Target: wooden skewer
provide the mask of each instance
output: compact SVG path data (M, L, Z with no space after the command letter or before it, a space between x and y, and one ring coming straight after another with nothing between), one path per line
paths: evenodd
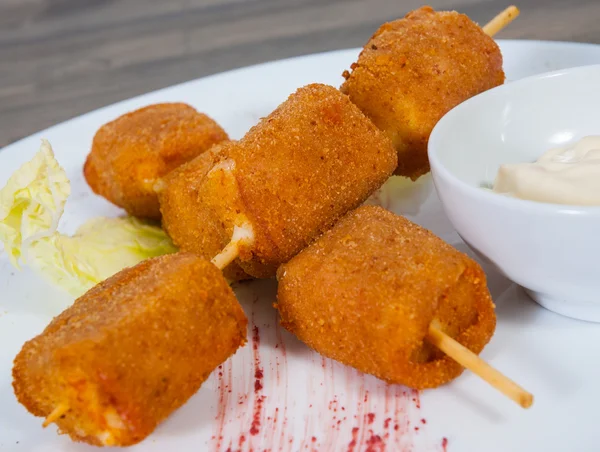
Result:
M492 37L504 28L520 15L520 11L516 6L512 5L507 8L495 17L482 28L484 32L488 35Z
M44 428L51 424L51 423L55 422L69 410L69 409L68 405L64 404L58 404L54 409L45 419L45 420L42 425Z
M533 401L533 396L501 373L492 367L468 349L432 325L430 325L428 339L431 343L463 366L479 376L493 386L525 408L530 407ZM221 252L212 259L212 263L221 270L235 260L239 255L241 245L253 243L254 238L252 228L248 224L241 227L235 226L231 240ZM485 33L492 36L505 27L519 15L519 9L515 6L510 6L498 15L482 28ZM42 427L46 427L57 420L70 409L66 404L59 404L45 419ZM158 185L157 190L162 186Z
M231 240L222 251L211 260L214 265L221 270L222 270L239 256L240 246L243 245L250 245L254 240L254 235L251 225L245 224L240 227L236 225L234 228Z
M470 350L441 331L432 324L429 326L428 341L452 358L464 367L477 375L524 408L529 408L533 402L533 395L522 388L507 377L491 366Z
M223 250L211 260L221 270L238 257L239 251L239 245L242 243L251 243L253 239L252 231L249 226L244 225L241 229L235 226L233 235L231 240ZM496 16L483 27L483 31L490 36L494 36L514 20L520 13L519 9L515 6L511 5ZM238 234L236 236L236 230Z
M525 390L487 363L474 353L431 324L429 330L427 340L460 364L480 377L524 408L529 408L533 402L533 395ZM219 254L212 259L213 264L221 270L235 260L239 255L241 245L253 243L254 238L252 229L248 224L241 227L235 226L231 241L226 246ZM490 36L494 36L514 20L520 13L519 9L513 5L504 10L483 27L483 31ZM42 424L44 428L55 422L69 410L69 406L65 404L59 404L54 409L45 419ZM157 192L161 189L161 185L157 184Z
M222 251L210 261L220 270L222 270L226 267L238 257L239 253L239 242L237 241L231 240Z
M429 328L429 332L427 338L430 343L438 348L464 367L477 375L524 408L529 408L533 402L533 395L526 391L507 377L492 367L477 355L447 335L432 323ZM238 232L237 236L234 228L234 233L231 240L225 248L211 261L221 270L238 257L240 244L245 241L251 243L252 236Z

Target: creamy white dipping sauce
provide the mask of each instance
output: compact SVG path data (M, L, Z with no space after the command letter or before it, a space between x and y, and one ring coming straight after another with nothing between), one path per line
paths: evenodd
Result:
M558 204L585 205L600 205L600 136L588 136L573 144L566 147L551 149L539 158L536 162L502 165L499 170L492 191L523 199Z

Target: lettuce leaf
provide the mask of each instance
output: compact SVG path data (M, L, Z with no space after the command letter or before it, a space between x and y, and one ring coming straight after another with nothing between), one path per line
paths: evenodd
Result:
M70 192L70 184L65 172L55 159L50 144L44 140L41 148L34 158L15 172L0 193L0 238L12 264L18 268L20 263L28 265L38 272L45 279L67 291L74 296L80 296L95 285L126 267L132 266L148 258L178 251L165 233L159 226L130 217L110 218L95 218L82 225L73 236L64 235L57 231L59 221L64 211L64 207Z
M49 142L43 139L40 150L32 160L22 165L9 179L6 185L0 192L0 240L3 244L11 262L15 267L19 268L19 259L27 260L27 251L31 244L55 233L67 199L70 194L70 183L63 168L61 168L55 158Z
M31 245L30 254L32 262L46 279L65 289L74 296L81 295L94 286L124 268L132 266L148 258L178 251L161 228L132 217L121 217L119 218L94 218L82 225L73 236L67 236L57 233L46 239L38 241Z

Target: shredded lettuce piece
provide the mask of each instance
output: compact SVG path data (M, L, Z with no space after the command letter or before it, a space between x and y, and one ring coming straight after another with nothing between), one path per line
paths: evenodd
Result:
M130 217L108 218L95 218L82 225L73 236L64 235L57 231L59 221L64 211L64 207L70 192L70 183L63 168L56 161L50 144L44 140L40 150L31 161L25 164L14 173L0 193L0 238L12 264L19 269L20 264L28 265L41 274L43 278L65 290L74 296L80 296L95 285L126 267L132 266L148 258L178 251L165 233L159 226Z
M47 140L43 140L40 150L32 160L22 165L16 172L12 174L4 188L0 192L0 240L3 244L11 262L15 267L19 268L19 260L27 261L27 252L31 244L55 233L67 199L70 194L70 183L63 168L57 162L50 144Z
M73 236L67 236L57 233L46 239L35 242L31 248L30 256L45 278L63 288L73 295L79 296L100 282L115 274L123 268L133 266L146 259L178 251L161 228L132 217L120 217L118 218L95 218L82 225Z

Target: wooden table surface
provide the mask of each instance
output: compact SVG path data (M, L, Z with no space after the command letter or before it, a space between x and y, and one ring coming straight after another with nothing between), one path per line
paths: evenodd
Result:
M105 105L169 85L246 65L316 52L361 46L381 23L399 17L425 3L417 0L94 0L0 0L0 147L46 127ZM589 42L600 43L600 0L520 0L521 17L497 37ZM428 4L438 9L453 9L467 14L482 25L508 5L508 0L431 0Z

